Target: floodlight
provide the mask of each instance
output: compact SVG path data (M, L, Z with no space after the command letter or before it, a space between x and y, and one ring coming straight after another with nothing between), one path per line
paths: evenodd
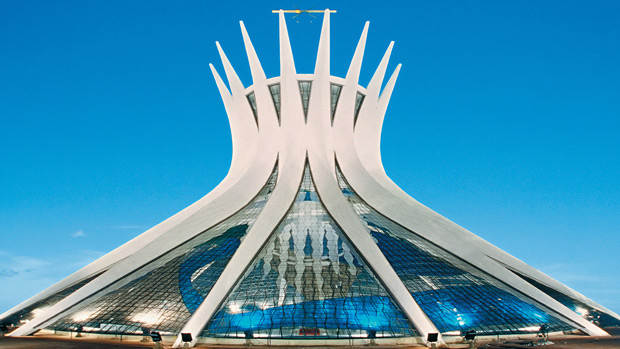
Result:
M474 340L477 334L475 330L470 330L466 332L464 338L466 340Z
M539 329L540 337L545 341L548 339L549 327L547 324L542 324Z
M550 297L541 298L535 310L527 301L540 295L536 287L522 288L532 278L542 285L557 284L563 295L571 297L572 291L532 268L510 262L514 275L478 259L480 255L501 256L503 260L512 260L509 255L420 204L399 189L383 173L380 153L381 123L400 70L398 65L382 90L391 44L366 88L357 82L367 30L366 25L348 71L353 78L344 79L330 75L330 11L325 11L314 74L297 74L284 15L280 14L279 30L281 75L268 80L243 24L241 28L252 75L256 80L250 87L242 82L218 43L226 77L211 68L225 108L231 121L233 160L226 180L211 193L133 241L147 241L159 251L145 254L142 243L130 242L42 292L52 295L70 293L78 281L114 269L108 281L132 279L137 295L128 299L124 286L108 290L108 282L93 281L79 291L81 309L64 322L74 337L76 324L83 323L85 333L116 333L122 335L140 335L142 325L156 331L160 328L175 347L188 347L202 341L202 330L211 333L204 341L208 345L222 342L217 337L241 343L265 345L285 335L293 344L303 344L297 339L325 339L322 345L373 343L376 337L416 334L416 340L429 347L446 346L445 341L461 341L467 329L480 329L482 339L487 335L481 328L469 324L470 313L475 316L482 305L507 317L478 314L490 321L499 333L549 331L558 327L542 325L547 316L523 323L513 309L547 315L541 310L562 307ZM47 309L36 295L0 316L0 322L20 325L10 335L27 336L42 330L71 310L73 295ZM489 297L489 304L478 305L476 289L455 286L450 295L438 294L429 302L442 301L441 310L429 319L409 293L418 291L406 279L418 274L432 289L475 278L478 285L494 284L505 272L509 277L500 298ZM336 306L341 298L321 297L320 313L300 302L303 294L309 297L317 277L324 288L344 293L363 272L368 281L368 291L362 299ZM477 266L457 271L459 276L452 276L450 262L431 270L404 276L398 270L415 270L420 258L432 260L437 243L445 249L445 260L457 259L464 265ZM232 256L229 262L213 258L218 263L230 263L230 280L243 280L243 290L206 270L214 256ZM165 275L136 279L131 275L175 265L174 284L162 283ZM240 326L255 324L252 309L260 309L288 324L286 330L269 320L258 328ZM192 295L185 292L213 283L219 286L204 303L193 305ZM377 308L392 307L391 292L395 295L393 311L370 316L354 311L360 301ZM308 266L321 266L323 262L339 269L331 278L303 274ZM590 335L606 335L605 330L575 315L570 322ZM213 236L216 222L224 232L197 247L182 242L200 238L208 229ZM390 247L388 240L416 233L421 242L394 240L403 246ZM270 287L274 273L260 271L265 264L268 270L281 271L277 276L288 288ZM397 264L389 264L395 248L416 253L403 253ZM246 233L250 223L258 219L265 224L254 232ZM221 314L228 318L220 326L214 321L200 325ZM163 260L157 256L172 253L185 259ZM102 292L114 306L100 306ZM261 289L260 296L246 295L246 280L248 290ZM314 14L316 10L295 9L293 14ZM287 199L283 200L273 192L282 186ZM366 239L384 236L377 246ZM238 301L229 300L230 295L243 291ZM384 321L392 326L387 333L379 326ZM255 339L243 330L257 329ZM278 299L287 292L300 297ZM370 236L360 232L365 226L373 231ZM156 301L150 301L154 291L161 292ZM363 260L377 260L372 266L363 264ZM444 328L441 323L453 324L456 319L456 327ZM247 237L238 248L238 235ZM179 235L178 227L192 227ZM447 279L435 286L431 279ZM282 258L271 258L283 248ZM414 217L432 217L419 223ZM181 336L177 329L192 330ZM290 310L292 300L299 311ZM602 317L615 315L600 311ZM275 229L264 230L270 223ZM37 314L33 321L25 320ZM336 167L334 153L340 166Z
M159 332L155 331L154 331L150 333L151 339L152 337L153 342L161 342L162 340L162 338Z
M433 343L438 341L438 333L428 333L427 336L427 341Z
M192 342L192 334L190 333L181 333L182 341L187 343L188 342Z

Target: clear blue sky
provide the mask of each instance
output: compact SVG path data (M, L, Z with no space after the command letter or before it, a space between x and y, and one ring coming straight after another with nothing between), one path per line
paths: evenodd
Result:
M620 310L620 1L295 1L296 6L338 9L332 20L332 74L343 77L366 19L371 23L361 83L366 85L390 40L396 41L390 72L399 63L404 64L385 120L382 149L386 171L406 192L436 211L613 310ZM294 6L288 1L56 1L5 0L0 2L0 269L0 312L13 306L168 217L205 195L226 175L231 155L230 135L226 116L207 64L211 62L222 71L214 42L219 40L245 83L251 83L238 22L245 21L268 76L278 75L277 17L270 10ZM312 73L321 22L305 15L288 23L299 73Z

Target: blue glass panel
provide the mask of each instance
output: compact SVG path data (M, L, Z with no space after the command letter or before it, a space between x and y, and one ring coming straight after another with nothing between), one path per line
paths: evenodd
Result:
M143 330L155 330L167 335L177 335L213 286L239 245L241 239L249 228L256 220L275 185L277 173L275 169L270 179L255 199L234 215L126 276L101 292L86 300L74 311L49 326L48 329L64 331L74 331L79 328L84 332L118 334L142 334Z
M203 331L202 336L211 337L241 337L250 336L272 338L296 338L303 337L340 338L363 337L375 332L377 337L413 336L417 334L390 296L326 211L318 198L307 168L300 190L292 207L235 287Z
M548 295L591 322L600 327L614 327L612 326L620 327L620 320L614 317L613 317L601 310L588 305L548 286L542 284L515 271L514 272L522 278Z
M248 228L248 224L243 224L229 229L223 234L193 249L189 255L182 262L179 270L179 285L182 298L188 310L192 313L197 309L213 286L230 260L240 244L241 239L245 234Z
M96 278L104 272L102 272L79 282L60 291L47 298L46 298L11 315L4 318L0 321L0 324L8 326L10 332L15 328L20 327L23 323L31 320L39 313L49 308Z
M341 189L370 232L379 247L416 301L441 333L456 333L473 329L482 334L504 334L536 332L542 324L548 325L552 331L570 330L574 328L537 307L530 300L484 272L477 269L445 250L390 220L376 211L364 202L349 186L339 169L337 175Z
M389 332L393 330L391 322L393 316L402 316L395 309L388 296L360 296L354 297L309 301L296 304L290 304L268 309L247 308L241 313L232 314L225 312L218 313L213 321L220 324L210 334L227 334L232 330L243 334L248 330L272 330L274 316L282 318L277 322L280 327L293 327L298 326L309 329L324 328L341 328L345 325L347 330L384 331ZM367 307L376 308L369 312Z

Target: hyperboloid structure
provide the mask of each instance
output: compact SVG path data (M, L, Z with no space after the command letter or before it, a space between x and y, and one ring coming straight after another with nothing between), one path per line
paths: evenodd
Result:
M176 339L175 346L183 345L181 334L191 334L191 343L257 343L267 339L271 345L374 343L378 344L425 343L437 333L437 345L459 340L466 331L495 336L536 333L543 327L551 332L578 331L590 335L608 335L601 327L620 324L619 316L459 226L412 199L387 177L380 158L380 138L383 119L399 72L400 64L381 90L392 47L391 43L367 87L358 84L368 27L366 23L345 78L330 76L330 11L325 10L314 74L297 74L283 12L279 13L280 76L267 79L246 30L240 23L254 84L244 87L218 43L228 87L211 65L232 128L233 156L229 173L215 189L192 205L0 316L0 321L10 327L12 336L30 335L42 329L83 333L142 335L154 331Z

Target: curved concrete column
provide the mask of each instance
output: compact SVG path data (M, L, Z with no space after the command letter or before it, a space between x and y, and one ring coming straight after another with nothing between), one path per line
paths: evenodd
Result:
M10 334L16 336L30 334L49 325L78 308L101 297L104 289L115 290L138 277L133 272L142 268L141 275L157 267L170 251L234 215L254 199L268 181L277 162L278 178L269 199L237 249L210 291L182 329L180 333L191 333L195 344L199 336L284 218L297 197L306 163L310 169L317 193L324 207L415 328L424 337L430 333L440 333L423 311L392 267L360 218L340 190L336 176L336 159L344 176L361 199L383 216L447 251L504 285L515 295L524 298L565 322L593 335L607 335L604 331L561 304L517 275L522 274L619 319L617 315L441 216L409 196L388 178L381 162L380 145L382 124L400 69L399 64L382 91L381 87L387 70L393 42L388 47L368 86L364 88L358 84L368 30L368 22L364 27L345 78L330 76L330 10L325 10L314 74L297 74L283 11L279 11L280 77L267 78L243 21L240 25L253 83L250 87L244 87L220 45L216 43L228 83L228 87L214 67L210 66L230 121L233 144L233 156L229 172L222 182L210 193L182 211L32 298L1 315L1 320L95 275L100 275ZM312 82L306 114L300 91L299 81ZM179 347L182 343L180 334L173 346ZM335 112L332 116L332 99L336 96ZM364 96L360 109L358 96Z

